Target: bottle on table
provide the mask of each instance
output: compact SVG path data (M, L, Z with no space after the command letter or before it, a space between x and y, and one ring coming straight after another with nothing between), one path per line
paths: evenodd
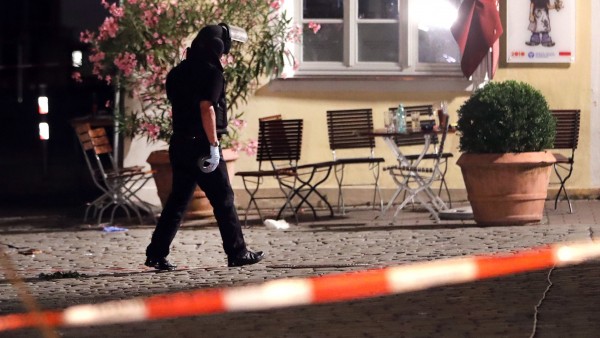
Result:
M396 114L397 116L397 132L402 133L406 133L406 112L405 112L403 104L399 104Z

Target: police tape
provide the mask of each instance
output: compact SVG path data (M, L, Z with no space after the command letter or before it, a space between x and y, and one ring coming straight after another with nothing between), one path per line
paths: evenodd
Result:
M331 274L318 277L284 279L269 281L261 284L220 289L201 290L102 303L69 307L62 311L50 311L33 314L29 313L0 316L0 332L44 324L48 326L81 326L111 324L168 318L229 312L262 310L294 306L334 302L410 292L444 285L464 283L483 279L559 266L571 265L600 257L600 243L587 242L583 243L559 244L517 251L513 253L473 256L407 264L400 266L352 272Z

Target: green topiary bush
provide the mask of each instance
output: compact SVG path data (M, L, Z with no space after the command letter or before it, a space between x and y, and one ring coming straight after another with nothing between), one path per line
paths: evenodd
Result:
M552 147L554 142L556 122L550 111L546 99L537 89L526 83L510 80L503 82L492 82L477 91L458 109L458 129L460 133L460 151L470 153L513 153L541 151Z

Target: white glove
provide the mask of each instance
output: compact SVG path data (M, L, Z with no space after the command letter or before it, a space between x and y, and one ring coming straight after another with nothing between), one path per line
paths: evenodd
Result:
M207 173L213 172L217 167L219 163L220 159L220 155L219 148L218 146L212 146L211 144L210 149L210 155L202 158L201 160L200 167L202 172Z

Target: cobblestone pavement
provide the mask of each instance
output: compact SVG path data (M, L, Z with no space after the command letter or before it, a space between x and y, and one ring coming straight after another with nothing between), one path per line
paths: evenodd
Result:
M71 212L6 210L0 213L0 246L12 261L29 290L43 309L62 309L68 306L191 290L244 285L288 277L308 277L337 272L398 265L444 258L510 251L554 242L592 240L600 231L600 201L579 200L574 203L575 214L569 214L565 203L557 211L549 201L542 224L520 226L480 227L469 221L443 221L438 224L431 221L426 213L409 209L394 219L369 209L352 209L344 216L305 221L286 230L271 230L259 225L244 229L250 249L267 251L265 263L239 268L227 268L217 229L211 220L186 221L175 239L170 259L183 269L174 272L158 273L143 267L144 252L154 225L114 224L129 229L123 232L105 232L98 226L81 224L80 214ZM419 337L597 337L600 331L600 261L580 265L532 272L472 283L440 287L412 293L339 303L242 313L232 313L116 325L55 329L59 337ZM0 269L0 315L25 311L15 289ZM42 337L36 329L0 332L0 337ZM39 274L74 271L84 275L79 278L41 279ZM20 254L28 249L40 250L33 255Z

